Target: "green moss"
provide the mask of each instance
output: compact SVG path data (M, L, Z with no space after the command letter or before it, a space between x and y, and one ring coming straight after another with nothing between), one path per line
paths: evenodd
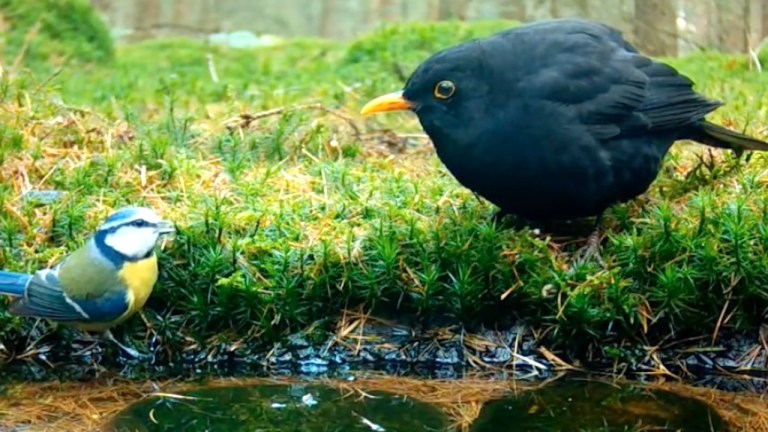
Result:
M6 63L14 62L17 56L21 55L25 64L44 62L59 63L66 59L89 62L103 62L111 60L113 56L113 43L107 27L87 1L83 0L0 0L0 17L11 27L3 35L1 46Z
M765 155L755 154L747 164L726 153L713 150L714 163L700 146L676 145L656 183L644 198L613 209L607 221L612 231L602 250L609 267L570 267L572 246L558 245L524 231L504 230L490 222L496 208L479 201L448 174L427 143L415 143L376 132L381 127L404 133L421 132L415 117L406 114L364 120L356 114L367 98L402 85L389 67L387 52L430 51L454 38L489 32L488 26L420 25L387 28L347 45L305 41L272 48L234 51L188 42L152 42L121 48L114 65L89 67L87 74L66 70L52 80L40 71L0 88L2 157L0 205L16 210L0 214L0 268L33 271L80 244L111 208L127 204L150 204L180 224L179 236L161 254L162 275L147 308L148 321L173 353L195 341L249 338L252 344L270 343L290 331L329 326L342 309L360 306L372 313L431 323L461 322L468 325L518 319L541 331L548 348L581 351L590 345L610 358L622 355L626 343L655 344L673 334L676 338L713 333L725 309L723 326L755 332L768 305L768 198L762 173L768 166ZM672 61L706 94L727 104L711 118L758 135L768 119L765 76L742 68L728 69L728 58L704 53ZM38 188L68 191L64 200L45 207L19 198L26 182ZM33 322L0 315L0 332L7 341L21 341ZM123 328L139 337L147 330L138 317ZM281 108L285 110L246 121L241 114ZM206 56L211 52L219 80L211 79ZM300 108L319 103L324 109Z

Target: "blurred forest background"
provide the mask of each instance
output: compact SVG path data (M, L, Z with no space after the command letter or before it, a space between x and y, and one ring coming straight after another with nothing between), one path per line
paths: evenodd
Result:
M202 38L213 33L243 31L287 37L322 37L336 39L350 39L385 22L416 21L505 19L528 21L554 17L587 17L608 23L619 28L644 51L652 55L674 56L695 50L706 49L745 53L758 48L768 33L768 0L132 0L90 0L107 21L118 41L127 42L166 36L181 36Z

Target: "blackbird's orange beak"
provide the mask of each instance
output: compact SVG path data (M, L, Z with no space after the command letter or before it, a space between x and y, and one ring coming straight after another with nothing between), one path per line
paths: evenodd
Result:
M361 115L367 115L376 113L398 111L409 110L415 105L403 98L401 90L396 92L390 93L376 98L367 103L361 110Z

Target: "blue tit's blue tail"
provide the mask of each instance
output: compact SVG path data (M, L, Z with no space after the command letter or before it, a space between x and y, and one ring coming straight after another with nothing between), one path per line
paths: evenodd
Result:
M2 294L19 297L23 296L27 285L32 276L28 274L10 272L0 271L0 294Z

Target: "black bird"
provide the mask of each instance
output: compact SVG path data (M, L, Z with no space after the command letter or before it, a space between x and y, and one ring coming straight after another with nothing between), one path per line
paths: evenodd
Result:
M415 69L402 90L373 99L363 107L362 114L402 110L413 110L435 147L439 158L461 184L498 206L500 215L512 215L531 224L549 224L595 216L594 229L581 253L582 260L599 258L600 220L607 207L633 199L646 191L657 176L666 153L676 140L692 140L713 147L737 150L768 150L768 144L704 120L706 115L723 104L694 92L692 81L672 67L641 54L616 29L597 22L577 19L554 19L524 25L438 51Z

